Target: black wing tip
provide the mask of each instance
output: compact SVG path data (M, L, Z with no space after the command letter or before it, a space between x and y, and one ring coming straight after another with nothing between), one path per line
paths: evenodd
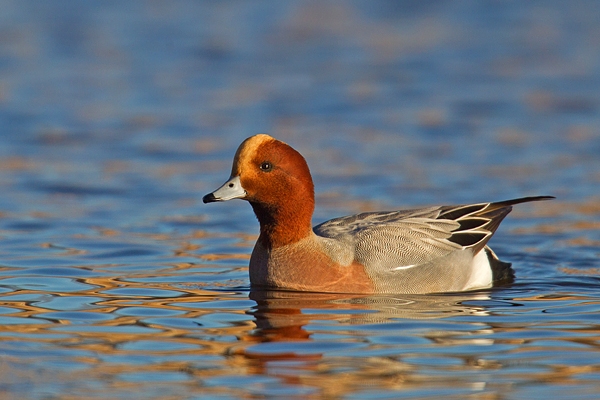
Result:
M538 201L542 201L555 199L557 197L553 196L544 195L542 196L533 196L525 197L514 199L503 201L495 202L495 204L499 204L508 206L522 203Z
M535 196L525 197L515 200L531 201L552 200L551 199L557 198L554 196L547 195L544 195L540 196Z

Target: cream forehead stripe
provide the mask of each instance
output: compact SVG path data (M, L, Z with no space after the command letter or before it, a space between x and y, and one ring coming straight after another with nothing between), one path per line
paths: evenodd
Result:
M242 167L247 160L251 159L252 156L257 150L261 145L267 142L275 141L275 139L270 136L266 134L258 134L245 140L239 147L234 157L232 169L232 175L240 175Z

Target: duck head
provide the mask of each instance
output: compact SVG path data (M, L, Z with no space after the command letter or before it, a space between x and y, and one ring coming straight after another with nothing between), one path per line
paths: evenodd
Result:
M312 232L311 220L314 209L314 186L308 166L303 156L287 144L264 134L258 134L247 139L240 145L235 154L230 178L219 188L203 197L203 202L207 203L239 199L245 200L250 203L261 226L261 235L259 239L264 246L272 247L284 245L300 240Z

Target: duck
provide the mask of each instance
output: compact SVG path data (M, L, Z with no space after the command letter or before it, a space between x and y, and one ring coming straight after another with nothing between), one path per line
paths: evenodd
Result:
M515 276L511 264L500 260L487 243L503 220L516 204L550 199L554 196L525 197L504 201L446 206L435 206L393 211L367 212L332 219L313 227L312 220L315 204L314 185L307 162L301 154L289 145L266 134L257 134L243 141L235 153L230 177L221 187L203 197L204 203L241 199L249 202L260 224L260 233L250 256L249 273L251 288L255 289L358 294L421 294L472 291L490 288L494 285L512 281Z

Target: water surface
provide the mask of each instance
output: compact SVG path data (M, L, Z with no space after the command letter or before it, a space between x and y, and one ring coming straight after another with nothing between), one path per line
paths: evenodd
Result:
M600 11L589 2L449 2L250 2L88 3L65 1L30 4L0 0L0 368L0 392L3 398L425 398L596 398L600 388L600 297L599 293L600 195L600 37L597 26ZM316 188L315 222L360 211L497 200L530 195L555 195L555 201L516 206L490 243L501 259L512 262L518 276L514 284L480 292L459 294L362 296L249 291L248 260L259 227L248 205L240 201L203 205L200 198L226 180L238 142L257 132L268 132L302 151L313 172Z

